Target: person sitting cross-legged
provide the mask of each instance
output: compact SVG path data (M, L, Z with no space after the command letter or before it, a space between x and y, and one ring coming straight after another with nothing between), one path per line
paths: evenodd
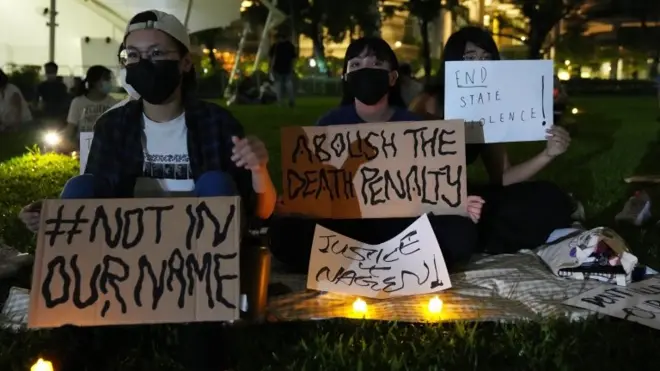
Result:
M254 137L245 137L242 126L229 112L217 105L199 100L194 96L195 74L190 53L190 38L184 25L172 15L157 11L146 11L133 17L126 30L123 50L120 54L120 60L126 71L126 81L139 95L138 99L129 100L103 114L94 125L94 136L84 174L72 178L65 185L61 195L62 199L74 199L189 196L206 197L240 195L246 221L255 218L267 219L273 211L276 203L276 192L267 168L268 154L263 142ZM207 323L196 323L183 327L181 344L188 349L182 353L187 359L186 370L208 370L215 354L211 348L218 334L218 327ZM35 232L39 227L39 203L24 207L19 217Z

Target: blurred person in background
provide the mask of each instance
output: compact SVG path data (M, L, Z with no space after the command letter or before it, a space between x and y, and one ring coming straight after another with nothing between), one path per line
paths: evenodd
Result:
M282 105L286 95L288 98L288 103L291 108L295 105L295 93L293 83L294 69L297 58L296 48L285 33L280 33L275 44L269 49L270 68L270 72L275 85L279 104Z
M89 68L80 88L70 105L67 120L68 125L67 132L67 137L72 139L74 143L78 143L77 139L80 132L91 132L97 119L105 112L115 105L117 102L110 94L113 88L113 76L112 71L105 67L100 65L96 65Z
M57 64L53 62L49 62L44 65L46 80L40 83L37 87L37 99L39 112L42 117L50 121L57 121L58 125L63 126L67 112L69 100L68 89L64 83L58 77L58 72L59 68Z
M0 68L0 131L15 131L19 129L22 124L28 123L33 119L27 103L18 87L10 83L9 82L9 78Z
M405 63L400 65L398 71L399 79L401 86L401 95L404 102L408 107L414 99L423 91L423 84L416 80L413 76L411 67L409 63Z
M81 90L84 89L84 85L83 80L81 77L75 77L74 76L72 85L69 90L69 94L74 97L76 97Z

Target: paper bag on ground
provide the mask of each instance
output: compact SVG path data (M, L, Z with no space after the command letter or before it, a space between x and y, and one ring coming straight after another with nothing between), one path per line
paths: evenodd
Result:
M632 281L632 273L637 264L638 260L630 251L624 240L613 230L603 227L599 227L588 231L578 231L551 244L541 246L536 252L554 274L558 276L576 279L592 279L624 286Z
M424 214L397 236L379 245L369 245L334 232L317 224L315 230L306 288L316 290L382 299L391 297L424 294L448 289L452 287L443 256L427 215Z
M113 199L109 200L49 200L44 203L35 259L29 313L29 328L55 327L67 324L82 326L210 321L229 321L238 319L239 279L239 219L240 201L238 197L216 197L210 198Z

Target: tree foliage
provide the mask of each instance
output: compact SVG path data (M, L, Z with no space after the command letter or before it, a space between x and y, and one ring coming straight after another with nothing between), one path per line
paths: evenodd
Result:
M514 26L504 18L500 18L504 27L512 28L514 32L525 35L524 40L520 39L528 46L528 58L533 59L539 59L541 56L541 51L546 43L551 31L558 25L560 21L578 15L579 11L589 0L507 0L512 4L517 6L521 11L526 20L526 27L523 28Z
M450 11L454 16L456 10L460 5L458 0L447 0L443 1L433 0L408 0L396 9L408 11L410 15L414 17L418 22L422 39L421 56L424 65L425 75L428 80L431 76L432 70L429 31L429 27L438 17L443 9ZM451 17L455 20L455 16Z

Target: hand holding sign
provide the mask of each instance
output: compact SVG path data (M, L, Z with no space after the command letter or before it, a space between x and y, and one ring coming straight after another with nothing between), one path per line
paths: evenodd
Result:
M546 135L547 143L545 151L546 155L553 158L564 153L568 148L571 142L571 138L569 132L565 129L559 126L554 126L548 130Z
M37 201L28 205L21 209L19 213L19 218L26 226L29 230L36 233L38 231L40 223L40 218L42 206L42 201Z
M480 219L482 211L483 205L485 202L485 200L479 196L468 196L466 201L467 205L467 210L468 214L474 223L478 223Z
M245 138L241 139L235 136L231 138L234 145L231 160L235 163L237 167L242 167L254 171L265 169L268 161L268 153L264 143L259 139L253 136L249 136Z

